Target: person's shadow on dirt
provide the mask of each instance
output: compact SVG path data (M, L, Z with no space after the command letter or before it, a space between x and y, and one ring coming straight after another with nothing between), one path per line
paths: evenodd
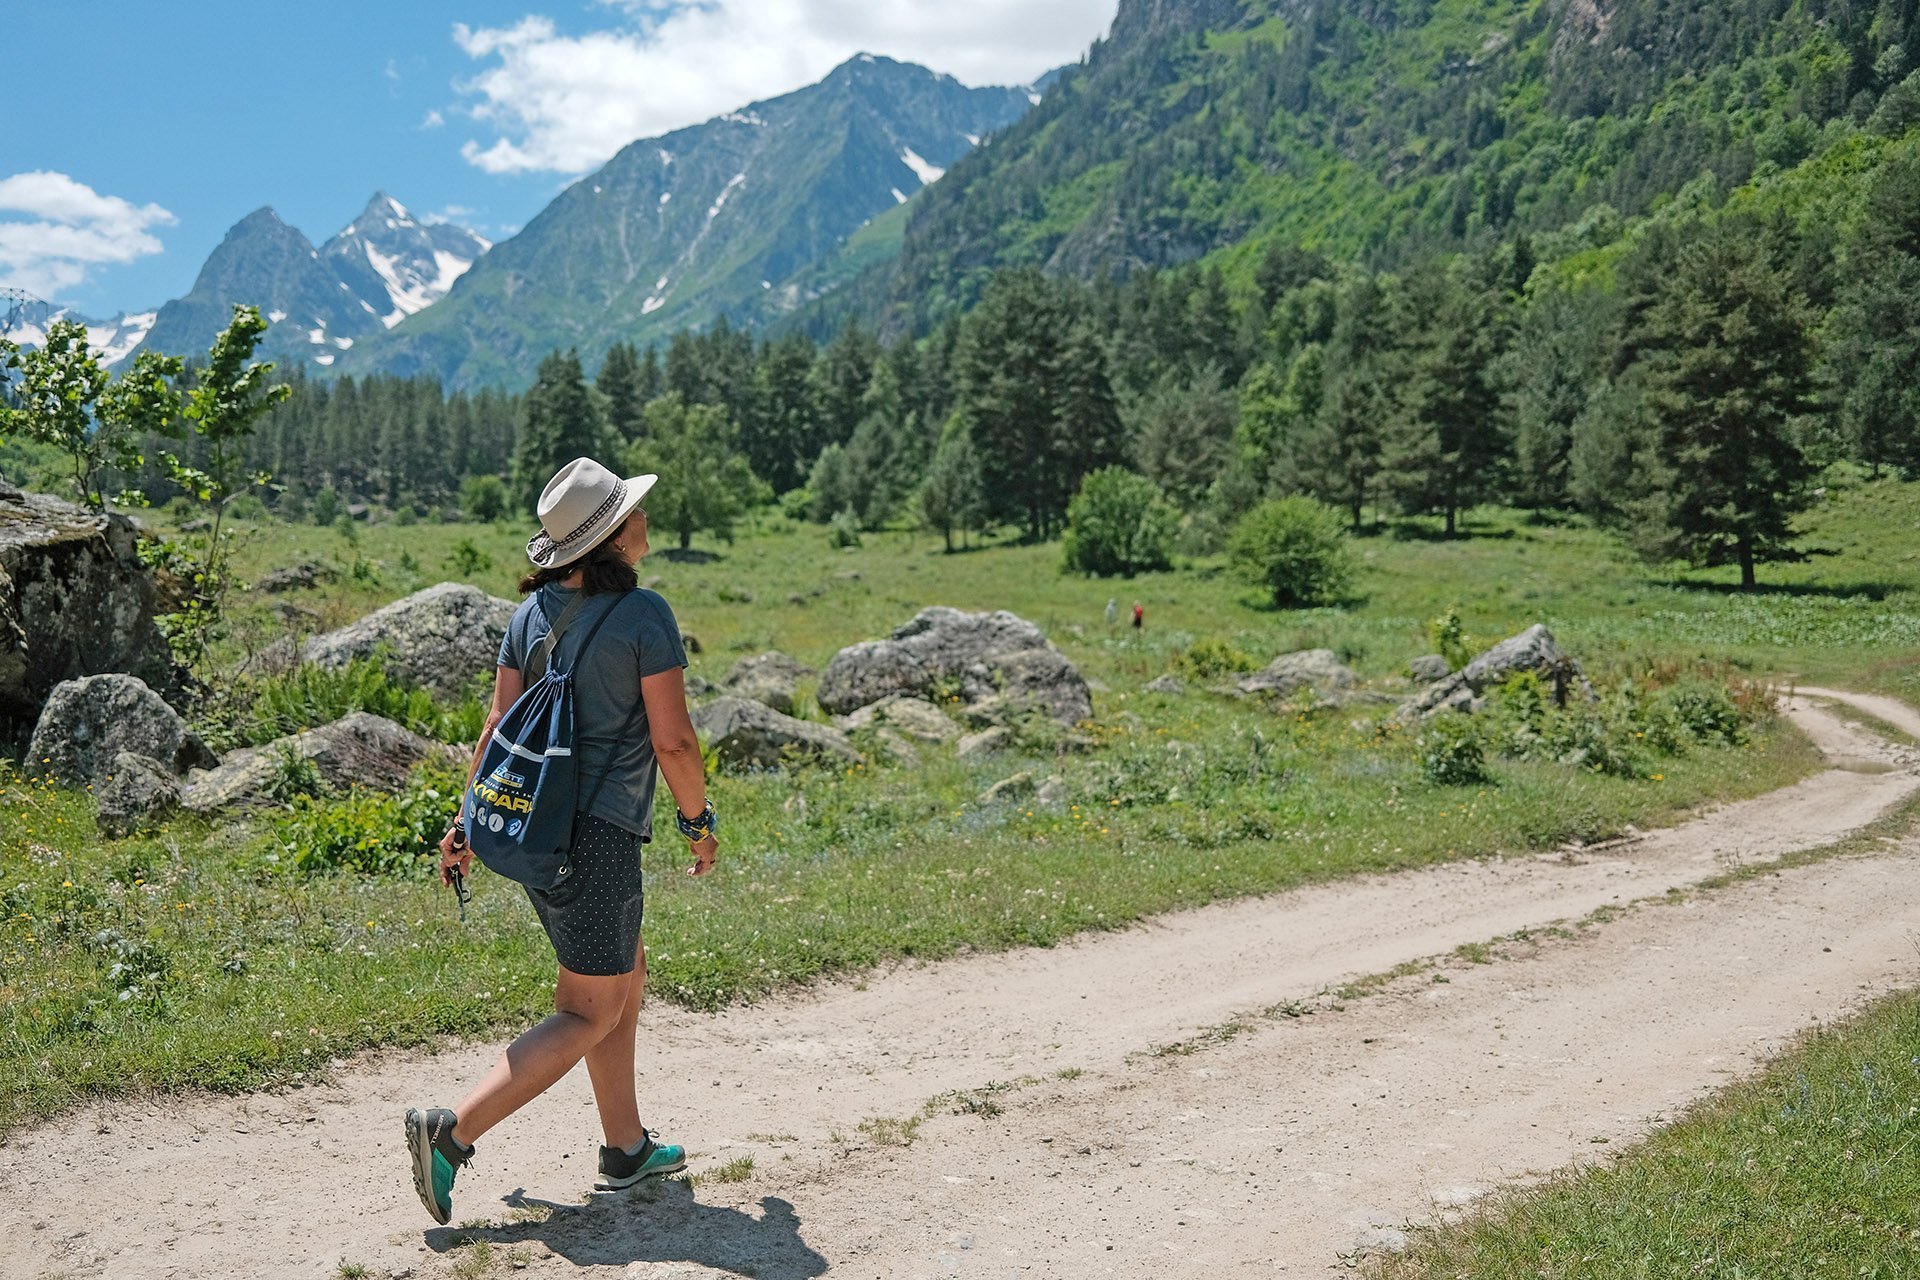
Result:
M579 1266L623 1266L635 1262L688 1262L719 1271L766 1280L810 1280L828 1270L827 1260L802 1240L793 1204L777 1197L762 1198L760 1218L742 1209L704 1205L695 1200L692 1186L681 1179L644 1183L628 1192L594 1195L586 1204L561 1204L530 1197L519 1190L504 1198L505 1204L530 1220L497 1226L434 1229L425 1234L429 1247L442 1254L455 1254L485 1242L490 1250L512 1250L516 1245L537 1244ZM548 1212L543 1220L533 1216L543 1209Z

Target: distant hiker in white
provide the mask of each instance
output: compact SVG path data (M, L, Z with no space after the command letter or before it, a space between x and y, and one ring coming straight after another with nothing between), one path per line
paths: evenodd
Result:
M1118 613L1117 598L1110 598L1105 607L1105 620L1108 627L1112 627L1116 623Z

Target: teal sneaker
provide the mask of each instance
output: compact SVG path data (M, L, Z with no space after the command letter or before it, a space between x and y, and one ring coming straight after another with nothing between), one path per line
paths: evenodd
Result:
M626 1188L646 1178L682 1171L686 1166L685 1153L681 1146L656 1144L651 1132L645 1131L641 1144L628 1149L602 1145L599 1149L599 1175L594 1190L609 1191Z
M462 1146L452 1137L457 1115L449 1109L433 1108L425 1111L410 1107L405 1114L406 1143L412 1159L414 1183L421 1202L437 1222L445 1225L451 1218L451 1191L457 1170L471 1159L475 1148Z

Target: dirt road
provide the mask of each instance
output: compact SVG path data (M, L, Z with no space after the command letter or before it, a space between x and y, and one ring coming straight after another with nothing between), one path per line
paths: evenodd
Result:
M582 1070L487 1137L455 1192L458 1229L434 1228L414 1199L399 1140L403 1106L450 1100L499 1050L479 1044L432 1056L385 1054L338 1071L335 1085L287 1093L89 1110L0 1147L0 1273L55 1276L334 1276L348 1263L368 1273L812 1277L1312 1275L1504 1180L1589 1158L1754 1064L1799 1029L1920 979L1920 842L1899 842L1626 912L1596 927L1506 948L1509 959L1419 972L1333 1011L1321 995L1332 984L1692 886L1728 867L1827 844L1857 830L1920 788L1920 750L1889 744L1819 707L1837 697L1919 738L1920 718L1897 702L1804 690L1788 710L1836 766L1793 787L1601 850L1448 866L1208 908L1062 947L908 968L717 1017L656 1008L642 1020L643 1097L649 1122L690 1147L696 1173L752 1156L744 1181L669 1184L583 1203L598 1135Z

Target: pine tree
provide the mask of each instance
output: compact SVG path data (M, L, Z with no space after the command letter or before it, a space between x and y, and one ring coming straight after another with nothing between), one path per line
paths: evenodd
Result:
M947 426L918 493L920 516L925 525L942 533L948 553L953 552L953 532L960 530L964 546L966 530L979 528L986 515L984 484L979 457L973 446L964 420L956 416Z
M1557 287L1537 294L1519 320L1507 361L1514 440L1511 494L1520 505L1538 509L1566 506L1571 497L1570 462L1575 424L1600 381L1613 332L1613 297L1590 289L1576 295Z
M1399 412L1400 360L1388 294L1379 281L1364 277L1345 283L1339 292L1334 326L1322 356L1323 378L1318 412L1296 456L1299 483L1312 495L1347 512L1352 530L1361 529L1364 505L1373 495L1381 471L1382 424Z
M1920 471L1920 143L1890 154L1869 192L1860 228L1848 247L1841 296L1833 318L1829 364L1839 394L1842 426L1855 457L1876 469L1891 464L1910 474Z
M642 385L642 369L637 352L631 342L616 342L609 348L596 380L596 387L605 400L608 426L621 441L629 442L637 438L643 426L645 408L650 399L649 388Z
M1699 565L1738 563L1743 587L1755 586L1755 564L1793 557L1791 518L1807 505L1811 467L1794 434L1794 419L1813 409L1811 314L1784 266L1793 233L1783 222L1748 215L1726 217L1680 251L1674 276L1643 317L1636 338L1646 369L1646 402L1653 415L1655 470L1638 542L1648 554L1683 557Z
M611 455L606 427L584 374L576 351L550 353L541 363L535 382L526 397L523 422L512 464L513 499L523 511L533 512L545 484L566 463L580 456L602 458Z
M823 435L812 372L817 355L814 343L802 334L790 334L763 346L756 364L754 394L749 411L741 422L741 445L755 473L767 481L776 492L785 493L799 486L804 480Z
M1238 415L1237 397L1231 388L1223 386L1219 370L1209 366L1187 383L1169 373L1133 406L1128 416L1130 427L1130 457L1134 468L1182 510L1196 510L1218 478L1229 467Z
M864 413L862 404L882 352L876 339L854 321L849 321L821 353L814 372L814 379L823 443L845 443L850 439Z
M1388 489L1404 512L1442 512L1447 536L1455 534L1460 513L1493 494L1510 447L1498 376L1507 322L1499 297L1473 280L1435 267L1414 273L1404 290L1402 320L1411 358L1403 412L1391 421L1382 449Z

